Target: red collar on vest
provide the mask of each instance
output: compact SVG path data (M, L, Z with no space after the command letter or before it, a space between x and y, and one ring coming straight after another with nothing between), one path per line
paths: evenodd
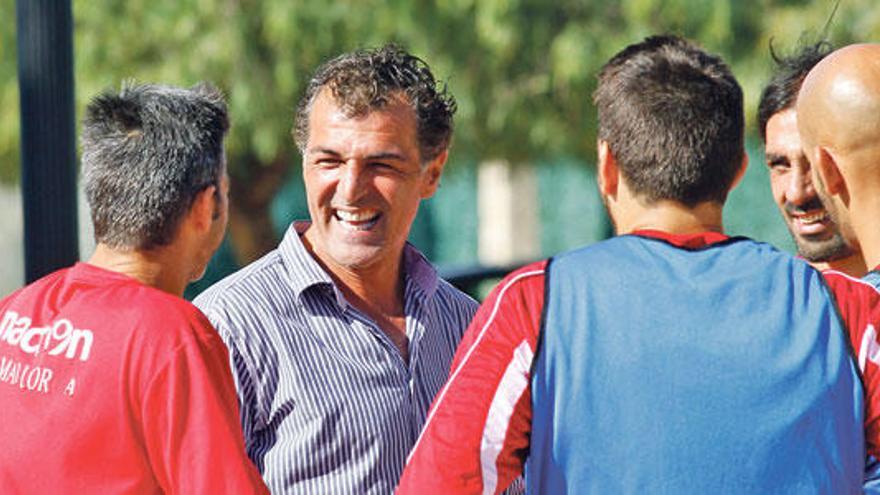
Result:
M631 232L630 234L645 237L663 240L677 247L693 249L700 248L728 240L730 237L722 233L709 231L690 234L674 234L656 230L645 229Z

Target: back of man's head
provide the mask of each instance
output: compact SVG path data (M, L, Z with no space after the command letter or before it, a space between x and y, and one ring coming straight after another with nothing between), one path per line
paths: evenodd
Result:
M341 55L323 64L317 69L297 107L293 136L300 151L305 150L309 132L309 118L314 101L325 89L329 90L337 105L350 117L360 117L374 111L383 109L393 98L404 97L407 104L413 109L417 123L417 136L422 164L431 161L449 147L453 129L453 116L456 110L455 100L443 84L437 82L428 66L424 61L393 44L389 44L377 49L357 51Z
M115 249L146 250L165 245L172 241L181 219L188 212L197 193L212 185L218 187L225 167L223 141L229 126L226 106L222 94L210 85L200 84L189 89L155 85L125 85L119 93L107 92L95 97L87 107L82 132L82 177L94 227L96 241Z
M758 121L761 138L766 142L766 131L767 123L771 117L777 113L795 106L798 94L804 79L812 68L833 50L833 46L827 41L821 41L804 46L790 56L779 56L771 47L770 52L775 65L775 71L770 81L762 92L758 108Z
M742 163L744 120L741 88L725 63L717 56L709 54L682 38L667 35L650 37L619 52L602 68L594 97L599 117L599 139L607 142L629 187L648 202L671 200L689 206L708 201L723 203Z

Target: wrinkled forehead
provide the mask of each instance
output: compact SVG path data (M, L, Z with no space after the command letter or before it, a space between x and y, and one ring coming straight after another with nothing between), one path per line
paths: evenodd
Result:
M417 160L419 156L416 128L417 124L414 113L410 107L400 100L393 100L381 108L372 110L364 114L351 115L329 92L320 96L315 102L311 112L306 152L311 153L322 151L345 156L367 156L375 154L390 154L399 155L408 160Z
M774 114L768 119L765 130L766 136L766 141L765 150L766 154L775 154L791 156L803 155L800 136L797 125L797 113L795 108L788 108Z

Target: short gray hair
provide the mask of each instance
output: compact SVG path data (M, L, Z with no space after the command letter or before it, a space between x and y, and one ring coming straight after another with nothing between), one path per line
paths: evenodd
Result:
M127 83L118 93L107 91L95 97L87 107L82 132L82 177L94 227L96 241L114 248L145 250L168 244L176 233L178 225L199 192L212 185L219 186L224 164L223 142L229 127L226 105L222 94L210 84L201 83L189 89L159 85Z

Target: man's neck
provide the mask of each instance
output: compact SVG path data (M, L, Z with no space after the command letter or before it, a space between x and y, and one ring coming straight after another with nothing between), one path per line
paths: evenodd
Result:
M617 235L625 234L640 230L655 230L673 234L691 234L703 232L723 232L722 215L722 207L719 203L709 202L701 203L693 207L689 207L675 201L658 201L648 205L639 203L630 206L623 212L615 218Z
M182 266L179 266L179 256L173 256L167 250L160 248L148 251L134 250L124 250L112 248L100 242L96 247L95 251L88 261L89 264L134 278L144 284L161 290L177 296L182 296L187 284L188 280Z
M880 231L877 227L877 220L880 216L880 197L875 197L871 196L858 203L854 201L849 205L850 211L850 220L853 231L858 239L867 269L873 269L880 264ZM872 194L865 190L861 195Z
M384 276L363 277L363 273L355 277L340 277L338 272L332 275L347 301L354 307L372 319L389 338L400 353L405 362L409 362L409 343L406 331L406 318L404 306L403 282L400 268L395 273Z
M394 262L380 262L373 266L353 268L337 265L330 259L324 259L315 250L308 236L302 234L301 239L309 253L331 277L349 304L373 320L392 342L405 362L409 363L409 343L406 331L406 318L404 306L403 252L394 258Z
M832 270L841 272L856 278L860 278L864 276L867 271L865 262L860 255L853 255L846 257L830 261L818 262L808 262L819 271Z
M358 308L364 310L370 308L369 312L379 312L386 317L403 316L403 286L402 267L398 266L373 267L365 270L351 270L340 267L326 267L348 300Z
M352 267L338 264L329 256L323 256L310 235L307 226L298 232L301 242L312 258L329 274L348 302L368 314L379 313L390 316L399 316L403 314L403 246L397 255L378 260L370 266Z

